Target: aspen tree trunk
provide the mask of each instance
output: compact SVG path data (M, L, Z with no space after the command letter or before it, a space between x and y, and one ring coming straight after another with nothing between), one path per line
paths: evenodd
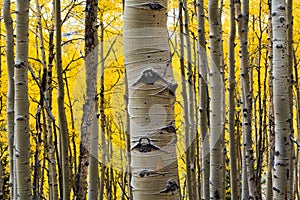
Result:
M30 170L30 145L29 122L29 112L28 89L28 39L29 11L29 0L23 1L18 0L16 4L16 57L14 74L15 86L15 115L14 119L15 127L15 146L16 165L17 187L17 193L15 194L19 200L27 200L32 198L32 191L30 179L31 175Z
M93 129L93 124L96 122L94 118L95 118L97 113L95 111L96 105L97 77L97 65L98 67L97 58L98 53L97 42L97 28L96 24L97 20L97 16L98 0L87 0L86 5L85 11L86 15L85 16L85 62L86 84L86 97L85 102L83 106L83 113L81 127L81 132L80 151L79 160L78 173L76 177L76 199L81 200L86 199L87 187L87 180L89 161L89 156L96 156L90 154L90 142L91 136ZM99 147L92 147L95 148Z
M11 16L10 9L10 0L4 0L2 6L3 15L6 32L6 61L8 77L8 89L6 107L6 112L8 127L8 135L9 157L9 167L10 175L9 179L10 191L10 200L15 199L15 191L16 187L15 174L15 165L14 158L15 160L14 149L14 78L13 80L14 74L14 49L13 26L13 20Z
M269 120L269 146L268 159L267 174L266 199L273 199L273 193L272 189L273 183L273 174L274 154L275 137L274 124L274 114L273 93L273 66L272 62L273 58L273 44L272 39L273 41L272 26L272 3L273 2L269 1L269 5L268 16L269 16L268 23L268 56L269 70L268 68L269 76L269 100L269 112L268 116Z
M170 52L168 41L168 33L166 28L167 0L161 0L153 2L147 2L139 0L135 1L125 1L124 22L124 38L125 64L127 75L129 99L128 100L128 109L130 118L131 160L132 178L131 182L133 197L134 200L173 199L179 199L179 193L178 172L176 150L176 137L174 119L175 90L177 86L174 82L172 71Z
M189 194L191 190L192 185L189 183L190 177L190 170L188 170L188 164L187 160L189 160L190 156L190 142L189 144L190 138L189 140L190 135L189 131L189 127L190 121L189 123L188 103L187 91L186 80L186 70L184 58L185 58L184 47L184 34L183 13L183 1L179 0L179 40L180 38L179 51L180 69L181 75L181 84L182 90L181 94L183 99L184 122L184 126L185 138L184 137L185 143L185 147L186 153L185 151L186 167L186 171L187 169L186 176L186 185L187 185L186 189L187 194Z
M291 131L291 136L294 137L293 118L294 120L293 113L293 85L292 83L294 79L293 78L293 64L294 66L293 59L293 0L287 0L286 3L287 3L287 7L286 11L287 15L287 48L288 64L289 72L288 76L292 82L290 83L289 88L289 98L291 119L292 119L290 123ZM294 194L293 190L294 186L294 165L295 167L294 159L295 155L294 148L291 148L291 152L290 159L291 159L290 164L290 169L289 169L291 173L289 173L290 177L290 184L289 188L290 192L288 198L289 199L294 199Z
M195 116L194 112L195 106L194 102L195 96L194 98L193 75L192 63L191 46L189 26L189 18L187 0L183 0L183 19L184 19L183 23L185 32L184 33L186 44L186 59L187 73L188 95L187 102L188 106L183 109L187 109L188 117L189 118L188 122L184 125L188 127L188 132L185 134L187 138L186 147L186 159L187 181L188 197L194 200L198 199L197 190L196 191L197 186L196 177L196 160L195 154L196 148L196 137Z
M290 82L288 61L287 42L287 30L286 7L286 2L283 0L272 0L272 14L273 36L273 84L274 102L275 124L275 155L274 166L273 199L284 199L290 196L290 177L289 173L291 173L290 168L291 140L290 142L291 130L290 124L292 119L291 119L289 99L289 92Z
M210 47L210 73L209 82L211 98L210 105L210 199L223 199L223 159L219 156L223 155L222 142L223 144L222 137L223 133L222 124L222 86L222 77L220 69L222 52L221 51L221 31L220 16L218 4L218 0L208 0L208 15L210 31L210 41L209 39Z
M60 158L61 170L60 168L62 179L62 183L60 183L60 187L61 199L66 200L70 199L70 184L69 159L68 148L69 144L69 140L67 126L67 122L65 113L64 100L64 92L63 71L62 66L61 43L61 11L60 0L55 0L55 18L56 40L56 70L58 89L57 101L58 105L58 115L60 139Z
M236 88L235 75L235 38L236 32L235 15L234 0L230 0L230 29L228 45L229 46L228 51L229 67L228 65L229 71L229 77L228 102L229 111L228 116L228 129L229 135L230 151L229 149L230 157L230 176L231 196L232 200L240 199L240 192L239 186L240 178L239 174L237 170L237 134L235 128L235 92Z
M201 167L202 175L202 183L201 187L202 195L202 199L209 199L209 164L210 160L209 151L209 147L208 124L208 91L207 78L208 68L207 57L206 46L205 29L204 16L205 18L204 9L204 0L197 0L197 7L198 7L197 11L198 21L197 25L198 29L198 46L199 68L199 77L200 89L199 93L200 103L200 126L201 148L201 161L202 169Z
M48 115L46 115L46 126L48 150L49 157L48 161L49 171L49 176L48 180L49 184L49 192L50 200L54 200L58 199L58 186L57 179L56 160L55 149L53 139L53 130L55 130L55 127L53 129L53 123L55 126L55 121ZM54 34L54 28L53 26L50 30L49 35L49 53L48 60L47 75L46 90L45 92L46 100L48 103L49 109L52 110L52 71L53 63L52 65L55 56L54 53L54 46L53 42Z
M97 115L98 111L98 105L97 85L97 79L96 74L97 76L98 62L98 31L99 30L95 29L93 38L94 42L94 49L90 49L91 52L89 54L93 53L93 63L90 63L91 67L95 67L95 73L94 77L90 77L96 79L93 86L92 86L95 91L94 114L92 125L91 135L90 150L88 176L88 199L91 200L97 199L99 191L99 171L98 164L99 160L98 153L99 149L98 148L98 138L99 140L98 133L99 132L98 125L98 119ZM86 30L94 27L97 22L97 12L91 12L86 17L87 24L86 22ZM101 50L100 54L103 54L100 56L101 62L101 67L103 62L103 68L104 68L103 53L103 36L100 42L101 42ZM98 0L88 2L94 4L91 6L98 7ZM101 26L103 26L102 19L100 19ZM100 95L101 100L105 97ZM91 85L87 85L88 88ZM104 69L101 74L103 73Z
M249 0L242 0L242 10L241 7L241 2L239 1L235 2L236 13L238 25L238 29L240 44L240 57L241 59L240 63L241 79L242 101L243 109L242 107L243 115L243 142L242 148L243 154L242 153L243 166L243 170L242 175L245 179L246 174L248 181L248 190L243 178L242 193L242 199L254 198L254 199L258 198L256 190L256 180L254 170L254 154L252 146L252 134L251 130L252 110L252 93L250 85L251 84L249 76L249 68L248 37L248 29L249 7Z
M100 121L101 126L100 130L101 138L101 157L102 155L101 162L100 181L100 186L99 190L100 200L102 200L104 196L105 173L106 167L106 157L107 151L106 140L105 133L106 135L105 128L105 122L104 103L104 92L105 88L104 81L104 70L105 66L104 51L104 25L102 19L103 19L103 15L101 12L100 17L101 22L100 27L100 53L101 69L100 74L101 72L100 81Z
M46 126L44 125L46 122L43 123L41 119L43 118L41 116L44 111L43 109L47 108L47 102L45 102L44 95L45 95L47 79L47 70L46 61L45 50L43 34L43 30L41 18L41 9L38 0L35 1L38 24L37 30L38 32L38 38L40 43L40 47L42 59L42 67L43 71L42 76L40 83L40 98L39 103L36 114L36 126L37 130L36 147L34 166L33 190L33 199L38 199L38 195L42 192L40 191L39 190L39 179L43 185L43 173L39 172L39 168L44 169L43 166L40 166L39 155L40 155L39 150L42 141L41 136L43 130L46 130ZM48 146L46 145L45 145L44 149L45 155L48 150ZM48 134L45 132L46 138ZM40 175L41 173L41 177L39 177Z

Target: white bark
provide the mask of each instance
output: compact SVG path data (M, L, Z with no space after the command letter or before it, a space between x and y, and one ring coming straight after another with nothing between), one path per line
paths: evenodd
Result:
M29 9L29 0L23 1L18 0L16 3L16 14L17 12L16 21L16 56L14 76L15 84L15 135L16 133L15 141L16 170L17 182L17 196L19 200L26 200L32 198L31 184L30 179L31 175L30 170L30 145L29 122L29 112L28 89L28 41Z
M241 80L242 102L243 122L242 155L242 199L254 198L254 199L258 198L256 188L256 179L254 169L254 151L252 147L253 144L252 139L251 123L252 117L252 96L249 65L248 40L248 29L249 7L249 0L242 0L242 2L238 1L235 2L235 6L238 25L238 31L240 43L240 68ZM246 185L245 180L248 179L248 183Z
M7 107L6 112L8 127L8 136L9 154L10 158L9 162L10 176L10 200L15 199L16 182L15 178L14 145L14 79L13 81L14 74L14 49L13 26L13 20L11 16L10 9L10 0L4 0L2 5L3 15L6 32L6 61L8 76L8 89L6 107Z
M128 108L130 119L131 153L131 159L132 179L131 183L133 196L134 200L173 199L179 199L179 188L177 166L175 125L174 122L174 113L175 91L177 85L174 83L172 71L170 52L168 41L168 33L166 27L167 1L163 0L152 2L141 0L125 0L124 27L124 39L125 65L127 74L129 98L128 101Z
M210 199L223 199L223 169L223 160L219 155L223 155L222 142L223 128L222 119L222 103L223 105L222 96L222 75L220 69L222 58L221 45L220 12L219 14L218 0L209 0L208 5L209 22L210 32L210 63L209 84L211 97L210 106Z
M209 113L208 106L208 84L207 79L208 69L207 56L206 47L205 28L204 17L205 19L204 8L204 0L197 0L197 4L198 10L197 8L198 25L197 23L198 31L198 45L199 67L199 82L200 86L199 90L200 120L200 127L201 149L201 173L202 177L201 192L202 190L201 197L203 199L209 199L209 170L210 172L209 165L210 160L209 147L208 124L208 111Z
M291 132L290 125L291 119L289 99L289 94L290 80L288 76L289 72L287 49L287 32L286 9L286 2L283 0L272 0L272 7L273 41L273 85L274 103L275 125L275 150L274 171L273 194L273 199L284 199L289 196L291 191L289 186L290 178L290 163L291 143L290 138Z

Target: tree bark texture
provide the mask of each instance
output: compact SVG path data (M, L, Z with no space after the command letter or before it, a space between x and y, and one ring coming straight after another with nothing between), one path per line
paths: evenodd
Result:
M209 79L210 99L211 97L210 106L210 199L223 199L223 159L219 155L223 155L223 151L222 146L223 142L222 107L223 102L222 99L222 92L223 92L221 68L220 68L222 60L221 43L221 29L219 7L218 8L219 2L218 0L208 0L208 14L210 33L209 39L210 47L210 66Z
M83 112L81 128L81 132L80 151L79 160L78 173L76 177L76 196L78 200L86 199L87 189L87 178L88 174L89 158L95 156L97 157L98 153L95 155L90 154L90 143L91 135L93 131L93 126L97 121L95 119L97 114L95 108L96 108L97 82L97 70L98 62L97 55L98 57L97 38L97 28L96 24L97 20L97 16L98 0L89 0L86 2L85 13L85 62L86 84L86 97L85 102L83 106ZM92 148L98 149L98 145Z
M29 115L28 86L28 56L29 14L29 0L24 1L18 0L16 4L16 56L14 72L15 88L15 99L14 103L15 111L14 121L15 125L15 149L16 165L17 187L17 193L16 195L18 200L27 200L32 198L32 191L30 179L31 175L30 170L30 150Z
M129 99L128 100L128 110L130 118L131 160L132 179L131 182L133 199L137 200L162 199L179 199L179 188L176 149L176 133L174 118L174 114L175 92L177 85L174 81L171 62L170 50L168 42L168 34L166 26L167 0L152 1L134 0L125 0L124 23L124 40L125 64L127 75Z
M287 29L286 2L283 0L273 0L272 3L273 47L273 85L274 103L275 125L275 150L274 154L275 158L274 161L273 198L276 199L286 199L290 194L290 172L290 166L291 142L290 138L291 134L291 129L290 124L292 120L291 117L289 99L289 92L290 82L288 61L287 42Z
M10 10L11 5L10 0L4 0L2 4L3 15L6 32L6 61L8 76L8 86L6 110L8 133L8 138L9 154L10 158L9 162L10 176L10 200L14 199L16 186L15 175L15 167L14 158L15 160L14 151L14 96L14 78L13 80L14 74L14 49L13 26L13 21Z
M243 183L242 190L242 199L252 198L257 199L256 185L256 181L254 169L254 153L252 139L251 123L252 115L252 96L249 67L248 39L248 30L249 8L249 0L242 0L242 2L238 1L235 2L235 6L238 25L238 32L240 44L240 62L241 84L242 98L243 130L242 149L243 153L242 156L243 164L242 168L243 168L242 176L248 178L248 189Z

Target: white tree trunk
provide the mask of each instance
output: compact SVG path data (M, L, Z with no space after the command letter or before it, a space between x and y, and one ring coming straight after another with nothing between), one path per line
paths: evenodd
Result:
M273 194L273 199L284 199L290 195L290 189L289 185L290 177L290 173L289 169L291 160L290 161L291 143L290 139L291 131L290 127L291 119L289 97L289 88L291 85L289 74L288 58L287 53L287 32L286 9L286 4L285 0L272 0L272 7L273 41L273 85L274 103L275 125L275 150L274 171Z
M177 167L176 142L174 114L175 90L177 86L174 82L172 70L170 51L168 40L168 33L166 28L167 0L161 0L153 2L146 2L141 0L133 1L125 1L124 26L124 39L125 65L127 74L129 98L128 101L128 108L130 119L131 157L132 180L131 183L134 200L173 199L179 199L179 188Z
M252 139L251 123L252 117L252 96L250 76L249 67L248 39L248 29L249 7L249 0L242 0L242 2L238 0L235 2L235 6L238 25L238 31L240 43L240 64L241 84L243 112L243 120L242 157L242 199L254 198L254 199L258 198L256 188L256 179L254 169L254 151L252 147L253 144ZM244 182L248 178L248 183Z
M29 0L22 1L18 0L16 9L17 16L16 17L16 56L14 76L15 84L15 136L16 134L15 141L16 170L17 182L17 196L19 200L27 200L32 198L31 184L30 179L31 175L30 170L30 150L29 117L28 85L28 39L29 31L28 33L29 17Z
M10 9L10 0L4 0L2 5L3 15L6 32L6 61L8 76L8 88L7 99L6 108L7 106L6 112L8 127L8 136L9 154L10 158L9 162L10 176L10 198L11 200L15 198L16 183L15 178L14 147L14 78L13 80L14 74L14 49L13 26L13 20L11 16Z
M222 59L221 44L221 31L220 16L218 4L218 0L209 0L208 4L208 8L210 33L210 68L209 79L210 95L211 99L210 104L210 199L223 199L223 161L222 157L223 153L222 144L223 142L222 137L223 139L222 110L223 105L222 96L222 75L220 69Z

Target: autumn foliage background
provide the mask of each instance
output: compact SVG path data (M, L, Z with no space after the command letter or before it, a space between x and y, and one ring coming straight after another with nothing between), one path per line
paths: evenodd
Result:
M104 64L104 72L98 72L99 81L104 73L104 109L105 119L104 124L105 140L99 138L99 162L101 162L104 141L106 156L105 162L98 165L104 168L104 199L127 199L128 185L128 177L126 165L126 145L125 78L123 48L123 3L118 0L99 1L98 10L98 21L97 26L103 27L103 34L99 36L99 47L103 46L104 59L98 62ZM269 85L270 80L268 23L270 18L267 0L251 0L250 4L248 44L251 88L253 92L252 131L253 146L255 159L254 164L255 172L259 179L262 197L265 198L268 166L270 149L270 137L269 104L270 100ZM69 141L69 167L71 174L71 196L73 196L74 179L77 171L80 136L80 127L82 116L82 106L85 100L85 79L83 54L84 50L84 17L85 1L62 1L62 61L65 92L65 108L67 120ZM30 166L32 173L33 190L37 193L40 199L48 199L49 192L47 139L44 131L47 112L43 109L40 120L37 116L40 100L40 85L42 80L43 72L41 53L41 44L38 34L37 8L35 2L31 0L29 28L29 64L33 71L29 75L30 127ZM178 1L169 1L168 26L174 74L179 87L176 92L177 98L175 105L175 119L178 139L177 144L177 150L181 191L182 198L186 200L186 168L185 161L183 101L182 95L179 48L180 40L178 13ZM9 199L9 160L6 109L6 101L8 76L7 76L5 43L6 35L2 14L0 20L0 162L0 199ZM294 0L293 5L293 103L293 138L298 141L298 134L300 130L300 119L299 106L300 98L298 73L300 56L299 48L300 34L300 2ZM237 36L235 50L236 61L235 122L236 137L239 142L237 150L237 159L239 174L241 170L242 107L241 105L239 44ZM229 1L222 1L222 22L224 86L226 97L224 101L228 102L228 62L229 14ZM44 34L44 46L47 60L49 55L50 34L54 31L54 17L53 2L41 0L39 4L41 11L42 26ZM197 47L197 26L196 1L187 1L189 17L189 26L193 66L198 66ZM224 167L224 188L226 200L231 196L229 157L229 143L227 114L228 108L226 108L224 147ZM197 183L201 186L201 167L199 115L195 116L197 125L196 146L195 152L196 160ZM299 199L299 172L300 166L299 149L294 142L294 179L295 199ZM53 90L52 109L54 117L57 118L57 86L54 63L52 84ZM199 70L194 67L193 76L195 97L199 95ZM206 30L206 38L209 38L207 15L207 1L204 5ZM14 20L16 2L11 1L11 12ZM59 150L59 137L55 134L53 140ZM199 99L195 98L195 109L199 111ZM41 132L36 129L39 125L43 127Z

